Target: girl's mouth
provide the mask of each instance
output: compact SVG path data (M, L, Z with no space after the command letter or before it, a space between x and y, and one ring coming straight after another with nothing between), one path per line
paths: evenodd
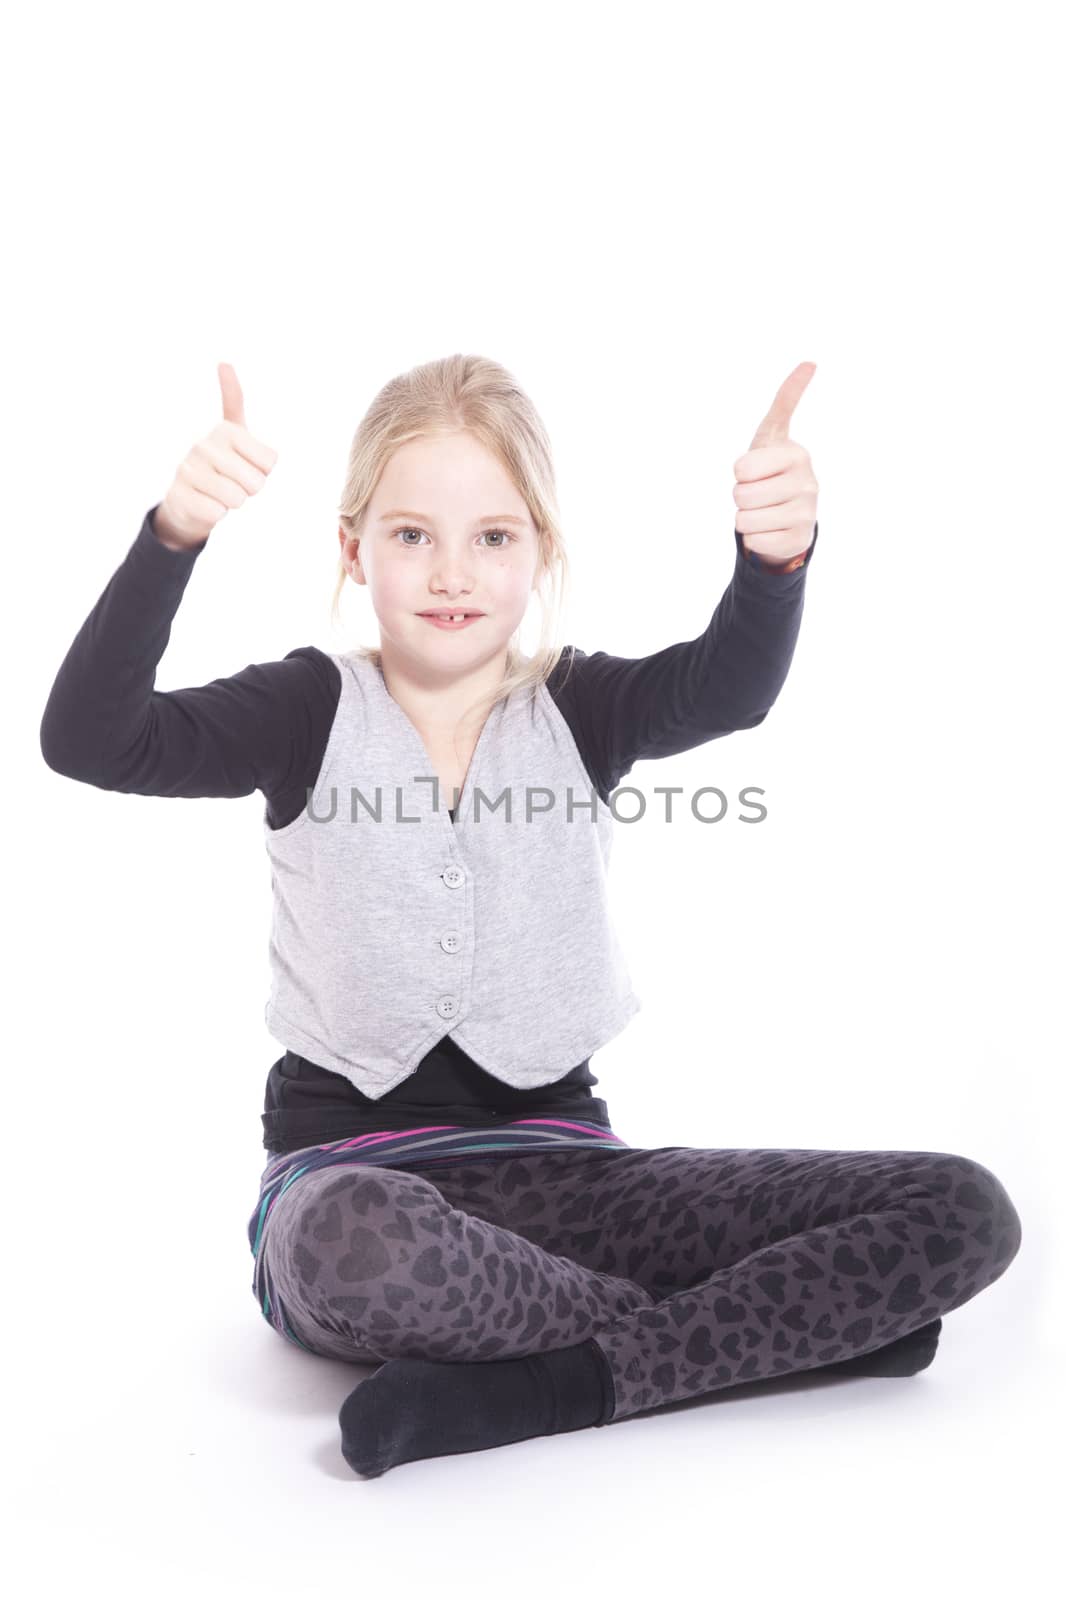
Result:
M476 613L461 615L461 620L452 620L448 618L427 614L419 614L423 619L440 628L451 630L461 629L480 619L480 614Z

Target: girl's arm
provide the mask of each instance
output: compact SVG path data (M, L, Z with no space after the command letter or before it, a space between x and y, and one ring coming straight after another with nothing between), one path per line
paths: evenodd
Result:
M47 701L40 728L41 751L48 766L60 774L112 791L172 797L243 796L260 789L267 797L272 826L281 826L302 807L314 755L324 749L340 689L336 665L322 652L310 646L292 651L283 660L250 665L231 677L172 692L154 690L156 669L169 641L171 625L203 544L181 552L166 548L155 535L152 506L128 552L76 636L60 668Z
M597 790L605 800L638 760L668 757L763 721L785 682L794 652L803 609L806 576L819 534L817 524L801 565L775 570L746 554L740 533L734 530L736 550L733 576L702 635L641 658L616 657L599 650L590 656L575 648L573 668L568 668L568 651L557 666L560 687L552 689L557 702L581 732L578 742Z

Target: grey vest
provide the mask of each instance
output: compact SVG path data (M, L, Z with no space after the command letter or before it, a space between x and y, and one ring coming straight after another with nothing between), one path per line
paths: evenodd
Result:
M605 890L614 820L590 781L569 727L545 686L524 687L493 707L480 733L453 823L421 735L388 690L379 668L354 653L333 656L342 679L337 710L310 803L295 821L276 831L263 824L272 877L271 990L264 1017L269 1031L282 1045L343 1076L368 1097L378 1100L415 1071L426 1052L448 1033L490 1075L520 1089L552 1084L621 1032L639 1007L611 919Z

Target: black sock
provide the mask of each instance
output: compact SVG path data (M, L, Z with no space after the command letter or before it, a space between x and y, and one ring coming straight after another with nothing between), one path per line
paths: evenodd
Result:
M542 1354L501 1361L449 1363L403 1357L389 1360L348 1395L339 1413L344 1459L360 1475L376 1477L396 1464L439 1455L480 1450L532 1437L600 1425L608 1420L614 1403L613 1385L604 1355L591 1338L582 1343Z
M844 1373L860 1375L905 1376L915 1374L930 1365L935 1355L943 1319L938 1318L894 1341L861 1355L832 1363L823 1370L833 1373Z

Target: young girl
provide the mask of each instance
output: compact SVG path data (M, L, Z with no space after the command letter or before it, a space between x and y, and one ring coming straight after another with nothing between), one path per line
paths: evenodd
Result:
M487 359L455 355L394 378L375 399L354 438L340 511L338 593L347 580L369 587L382 645L331 656L312 645L199 687L161 694L153 683L183 591L217 523L264 485L277 455L247 430L236 373L220 365L224 419L188 454L77 635L58 673L41 722L42 755L55 772L107 789L160 796L265 796L263 825L274 890L267 1027L286 1050L269 1072L263 1121L268 1158L248 1230L255 1293L266 1321L309 1353L378 1366L340 1408L341 1450L354 1472L375 1477L397 1463L601 1424L722 1387L813 1368L882 1375L914 1374L932 1361L942 1318L1000 1277L1020 1247L1020 1220L1001 1182L978 1161L942 1152L632 1148L613 1131L589 1061L639 1009L605 900L613 791L635 762L682 752L764 720L790 669L817 532L815 482L807 452L787 437L791 416L815 368L803 362L784 383L736 469L735 569L703 635L636 660L557 645L552 636L566 566L549 445L538 414L508 372ZM516 641L533 592L543 601L541 642L529 658Z

